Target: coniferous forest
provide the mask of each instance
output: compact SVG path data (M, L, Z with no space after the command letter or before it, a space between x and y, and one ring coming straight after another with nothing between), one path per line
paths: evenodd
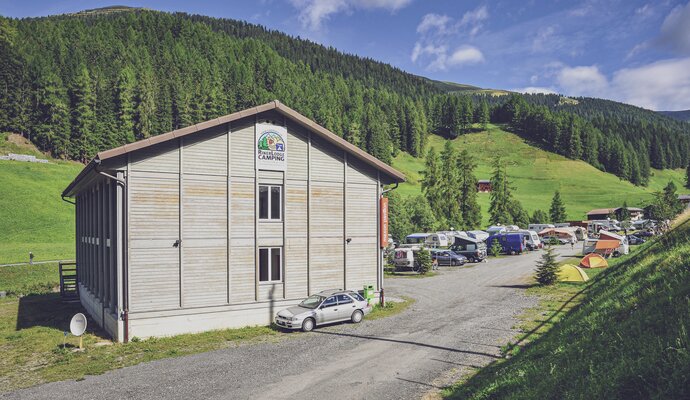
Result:
M580 159L641 186L647 183L651 168L685 168L690 160L690 125L640 108L604 100L585 98L569 99L556 95L523 95L497 96L448 91L442 86L375 60L355 56L241 21L136 9L126 9L116 12L95 12L39 18L14 19L0 18L0 131L24 134L41 149L58 157L86 161L97 152L277 99L388 163L401 150L418 157L425 156L425 135L435 133L452 138L490 122L506 124L511 130L540 146L573 159Z

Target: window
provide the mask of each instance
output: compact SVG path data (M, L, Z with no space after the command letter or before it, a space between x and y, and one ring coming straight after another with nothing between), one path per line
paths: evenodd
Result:
M279 282L282 278L282 256L281 248L259 248L259 282Z
M338 304L340 305L353 303L353 300L349 296L344 294L341 294L337 296Z
M336 297L333 296L326 299L322 305L322 308L325 308L335 306L337 305L337 302Z
M355 299L355 300L360 301L364 301L364 298L360 295L357 293L352 293L352 297L356 298Z
M259 219L266 220L281 220L282 202L282 186L263 185L259 185Z

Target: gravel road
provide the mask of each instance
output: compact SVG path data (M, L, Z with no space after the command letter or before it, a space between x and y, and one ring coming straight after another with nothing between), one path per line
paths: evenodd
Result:
M275 399L288 398L311 399L418 399L426 393L449 383L465 371L488 364L499 356L500 347L515 336L516 314L536 304L536 298L524 296L524 284L532 273L541 251L520 256L508 256L467 268L441 268L440 275L423 279L387 278L385 283L386 293L391 296L407 296L417 300L406 312L392 317L364 322L358 325L344 324L318 329L308 334L294 333L275 343L252 344L200 354L145 363L77 381L66 381L47 384L0 396L11 399L126 399ZM570 253L570 248L560 247L561 252Z

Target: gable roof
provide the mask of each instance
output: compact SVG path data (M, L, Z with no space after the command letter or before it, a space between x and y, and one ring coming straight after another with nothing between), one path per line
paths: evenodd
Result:
M388 176L394 182L405 182L404 174L371 155L308 118L278 101L278 99L268 103L193 125L100 152L94 158L77 176L63 192L64 197L72 195L72 191L78 182L92 170L96 165L105 160L117 157L125 154L196 133L201 131L268 111L274 110L314 133L323 139Z

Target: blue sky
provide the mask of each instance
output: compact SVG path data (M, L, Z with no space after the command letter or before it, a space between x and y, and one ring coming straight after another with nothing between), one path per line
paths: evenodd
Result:
M163 1L146 0L86 1L62 0L28 2L0 0L0 14L13 17L43 16L117 4L137 6L166 11L178 11L245 20L334 47L342 51L381 60L412 73L436 79L476 85L482 87L537 92L551 92L608 98L658 110L690 109L690 3L683 1L584 1L500 0L496 1L360 0Z

